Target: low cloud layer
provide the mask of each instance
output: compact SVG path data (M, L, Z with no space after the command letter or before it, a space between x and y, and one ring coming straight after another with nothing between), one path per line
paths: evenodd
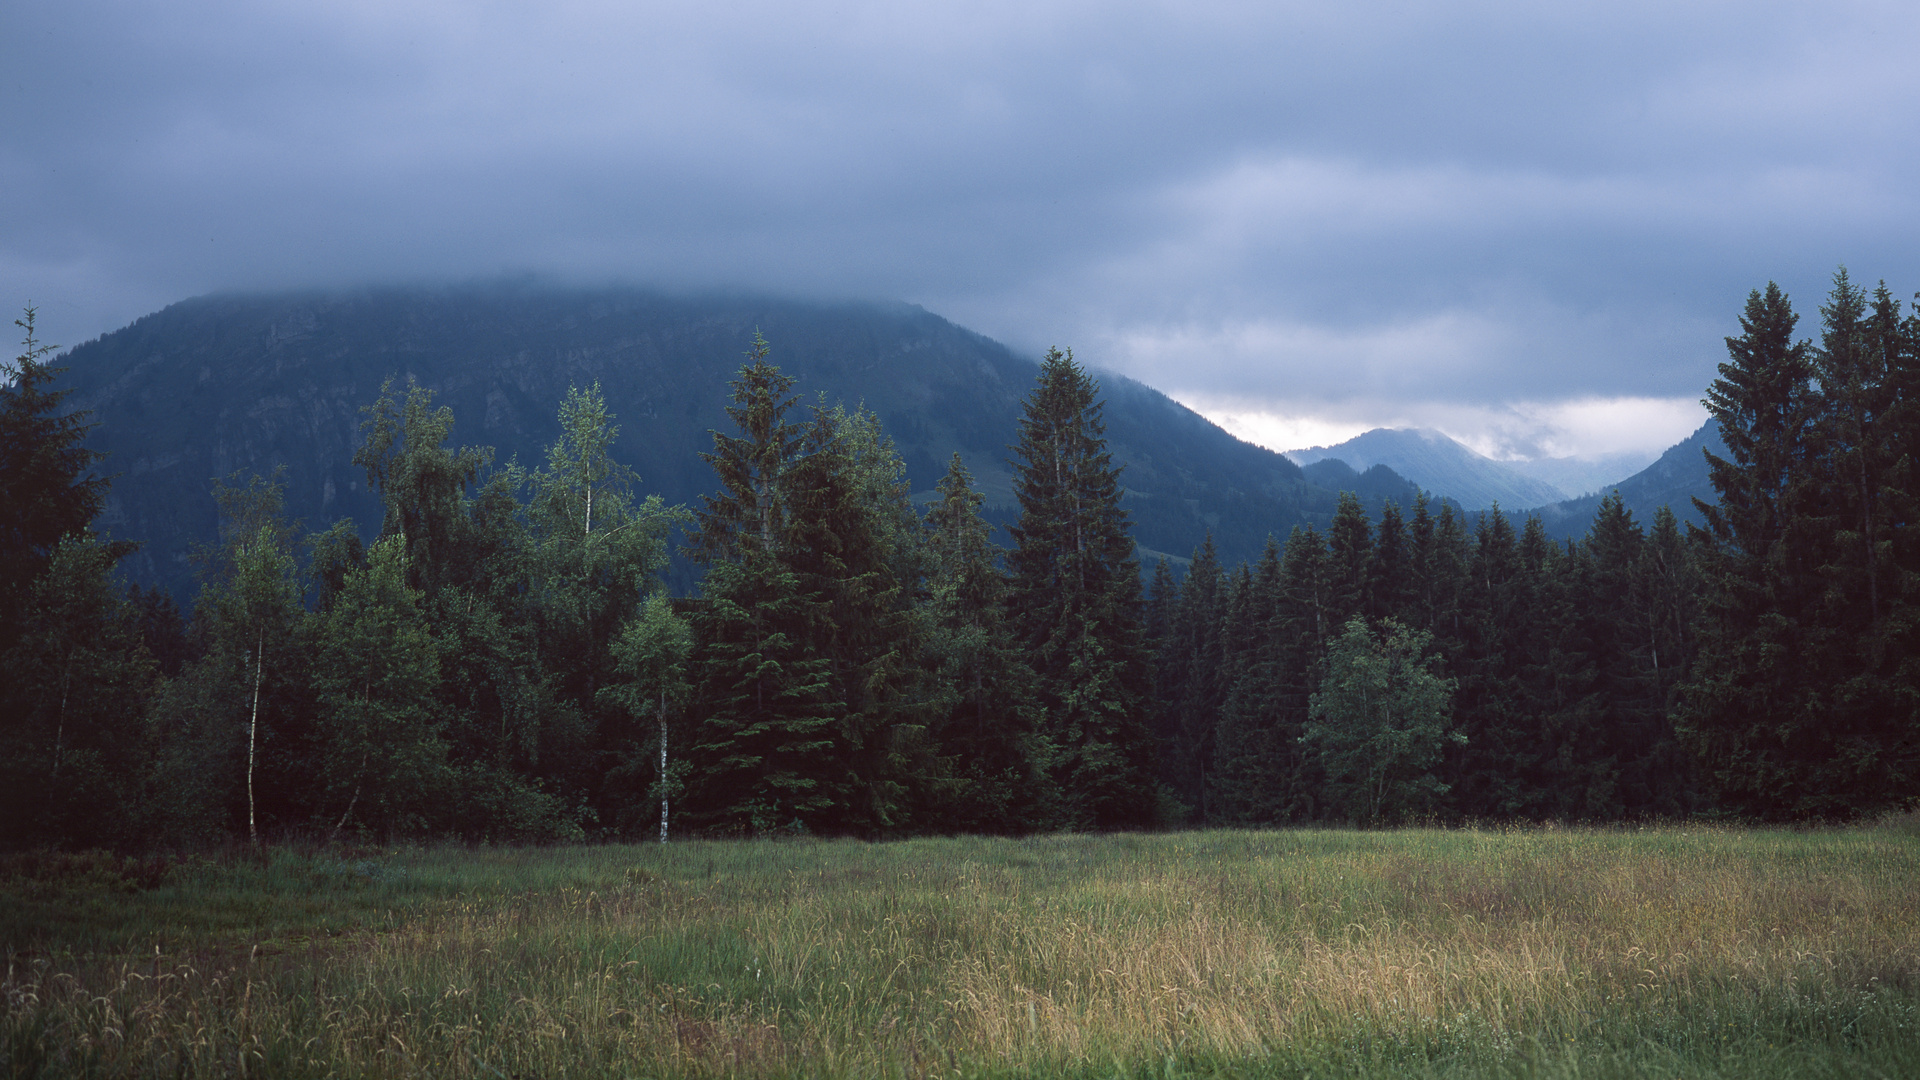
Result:
M907 298L1028 351L1058 343L1212 412L1299 432L1419 422L1503 455L1565 452L1686 435L1747 291L1777 278L1795 297L1808 333L1835 265L1909 295L1920 286L1918 11L1900 4L965 4L638 4L71 2L12 11L0 173L9 209L0 231L0 293L41 304L48 339L73 343L200 291L535 274L565 280Z

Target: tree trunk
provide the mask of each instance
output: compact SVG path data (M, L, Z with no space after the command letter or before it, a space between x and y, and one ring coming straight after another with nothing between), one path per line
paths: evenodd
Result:
M259 842L257 831L254 781L256 754L258 712L263 676L264 628L258 638L255 653L255 674L253 682L252 703L248 734L247 783L249 842L257 847Z
M661 805L660 832L660 844L668 843L669 807L668 776L668 733L666 711L667 701L664 687L661 694L659 717Z
M68 699L72 662L70 651L62 668L61 697L56 716L56 734L52 764L50 772L50 782L57 781L57 776L61 761L64 736L64 714Z

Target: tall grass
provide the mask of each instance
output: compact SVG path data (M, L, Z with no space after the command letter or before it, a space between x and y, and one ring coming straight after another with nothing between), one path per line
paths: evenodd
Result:
M1642 831L1325 831L855 842L739 842L536 850L411 849L345 856L307 851L172 867L147 888L104 874L22 870L0 888L8 966L0 1071L12 1075L531 1076L780 1074L890 1076L1057 1075L1920 1075L1920 837L1902 829L1784 832L1667 828Z

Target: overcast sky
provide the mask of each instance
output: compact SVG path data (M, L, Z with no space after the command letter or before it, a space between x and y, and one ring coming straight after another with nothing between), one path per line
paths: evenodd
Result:
M1658 449L1690 432L1747 292L1775 278L1792 294L1808 335L1835 266L1910 298L1920 280L1920 6L1909 3L1163 3L694 3L65 0L9 3L0 144L0 299L40 304L45 339L74 344L178 299L213 290L533 274L589 282L740 286L800 294L907 299L1030 353L1058 343L1094 365L1133 375L1276 449L1333 440L1379 425L1432 425L1500 455Z

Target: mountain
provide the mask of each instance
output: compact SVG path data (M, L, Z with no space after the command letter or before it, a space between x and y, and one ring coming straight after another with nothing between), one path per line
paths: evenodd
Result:
M690 506L715 484L701 453L711 448L711 429L729 429L727 385L757 329L804 398L867 404L895 439L914 491L927 493L958 451L986 495L990 515L1005 523L1017 515L1007 459L1038 363L917 307L892 303L809 303L741 295L669 295L630 289L588 290L494 285L261 295L215 295L183 301L63 355L71 406L92 411L90 445L108 454L104 468L116 476L100 527L144 545L126 564L131 575L185 596L191 588L193 547L213 542L218 526L209 487L215 477L284 468L287 512L313 529L350 515L367 534L379 526L380 506L352 461L362 412L389 376L415 379L455 413L454 443L496 447L496 461L539 462L558 435L557 408L568 387L599 383L621 431L614 453L641 476L639 490ZM1238 440L1159 392L1123 377L1101 374L1107 431L1143 555L1186 555L1211 531L1224 561L1255 558L1268 535L1329 521L1338 497L1285 457ZM1410 503L1413 486L1383 474L1369 484L1375 495Z
M1667 450L1647 468L1597 493L1540 507L1528 512L1540 516L1550 535L1561 538L1582 537L1592 523L1604 495L1617 490L1636 521L1649 525L1659 506L1669 506L1682 523L1701 524L1701 520L1691 501L1695 496L1711 504L1717 501L1703 452L1709 451L1723 458L1728 454L1716 422L1710 420L1685 440Z
M1341 459L1328 458L1301 467L1303 472L1316 485L1330 490L1356 493L1363 502L1375 507L1389 500L1397 502L1403 511L1410 511L1413 499L1420 489L1385 465L1376 464L1359 473ZM1436 512L1440 501L1454 502L1443 496L1433 505Z
M1357 471L1383 464L1423 489L1454 500L1468 510L1484 509L1497 503L1505 508L1534 506L1566 499L1568 493L1552 484L1527 476L1506 464L1485 457L1438 432L1421 429L1374 429L1337 445L1290 451L1286 455L1303 466L1329 459L1339 459Z
M1512 470L1554 486L1566 495L1577 497L1610 489L1615 484L1649 466L1656 458L1651 452L1628 451L1605 454L1592 458L1567 457L1519 459L1499 462Z

